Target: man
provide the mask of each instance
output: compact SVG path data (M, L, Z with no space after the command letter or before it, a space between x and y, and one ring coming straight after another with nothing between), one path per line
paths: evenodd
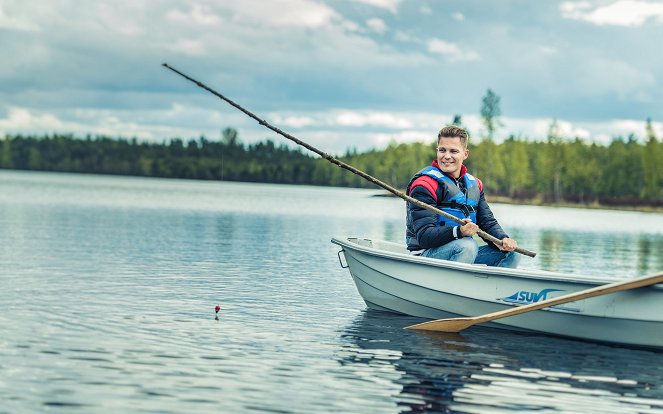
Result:
M465 129L453 125L442 128L438 135L437 157L430 166L423 169L412 178L407 189L407 194L416 199L438 208L463 220L462 225L411 203L407 203L406 234L408 249L412 254L467 263L485 264L490 266L517 267L520 257L513 251L517 246L517 242L508 237L495 218L484 196L482 182L468 173L462 162L470 156L467 148L468 134ZM480 248L473 237L480 229L502 241L502 245L498 246L490 242Z

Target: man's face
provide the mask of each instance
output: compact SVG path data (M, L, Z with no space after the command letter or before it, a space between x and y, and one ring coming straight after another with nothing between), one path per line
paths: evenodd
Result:
M459 137L443 137L438 140L437 155L437 161L442 171L456 178L460 176L461 169L464 160L468 157L469 153L463 146Z

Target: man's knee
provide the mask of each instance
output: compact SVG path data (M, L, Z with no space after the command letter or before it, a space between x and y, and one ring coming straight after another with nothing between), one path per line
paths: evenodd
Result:
M475 255L478 253L478 245L476 241L471 237L464 237L456 241L457 250L465 252L472 253Z
M468 263L473 263L478 253L478 246L476 242L473 238L469 237L465 237L455 241L454 255L451 260L463 262Z

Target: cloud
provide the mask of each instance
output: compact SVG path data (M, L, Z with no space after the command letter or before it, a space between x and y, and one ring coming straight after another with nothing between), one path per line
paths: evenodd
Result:
M208 136L217 137L221 128L228 125L223 122L230 122L234 125L243 126L246 119L238 114L220 116L218 111L175 104L168 108L160 110L119 110L79 108L61 109L57 111L41 111L18 107L11 107L6 110L6 117L0 117L0 134L35 134L70 133L80 137L88 134L127 138L134 137L145 140L160 140L177 137L185 139L194 138L204 134ZM192 119L197 126L188 126Z
M560 137L564 139L572 139L579 138L589 142L594 142L600 144L608 144L616 137L626 137L632 134L644 142L646 121L627 119L615 119L603 121L573 121L557 119L557 130ZM548 118L507 118L503 119L505 125L503 130L535 140L546 140L553 120ZM661 137L663 133L663 122L651 122L657 136Z
M472 50L462 50L457 44L434 38L433 38L428 41L427 47L429 52L443 55L449 58L449 60L453 62L458 61L473 61L480 60L480 57L478 53Z
M430 125L432 124L428 121L436 117L429 114L425 114L401 112L392 112L369 110L332 109L325 111L310 112L305 115L295 115L288 113L271 113L269 117L273 122L277 124L295 128L302 128L309 127L318 128L322 127L363 128L399 130Z
M412 128L413 125L407 118L389 113L381 112L370 112L344 111L337 114L334 118L334 123L341 126L365 127L366 126L377 126L395 129L401 129Z
M20 31L26 31L30 32L33 31L35 32L40 30L38 25L22 16L8 16L3 9L2 5L0 5L0 28L4 29Z
M387 31L387 26L385 22L381 19L377 18L371 18L366 21L367 26L372 30L377 33L382 35L383 34Z
M244 0L240 2L221 3L219 6L232 16L232 20L237 23L258 23L276 27L301 27L314 29L326 27L343 20L340 14L330 7L323 3L310 0L271 0L267 2L259 0Z
M607 26L609 25L631 27L637 27L642 26L648 19L654 19L659 23L663 23L663 3L638 0L620 0L604 6L593 8L591 3L586 1L576 2L565 2L560 5L560 9L564 18L584 21L592 23L599 26Z
M275 113L270 115L270 119L276 124L281 126L294 128L299 129L304 127L313 126L319 122L313 117L309 116L282 115Z
M451 14L452 19L453 19L457 21L463 21L465 20L465 16L460 12L455 12Z
M222 22L222 18L206 7L196 4L191 7L191 9L186 12L176 9L169 10L166 14L166 19L172 22L205 26L215 25Z
M355 0L355 1L379 8L385 9L395 14L397 13L400 0Z
M168 46L170 50L181 53L186 55L195 56L202 56L206 54L206 48L204 44L201 40L197 39L178 39Z
M33 114L29 109L17 107L12 107L7 111L7 115L5 119L0 118L0 130L7 131L19 131L24 130L27 128L32 128L40 130L45 130L54 131L62 128L65 124L52 114L47 113L41 114Z
M662 60L653 58L659 50L652 0L608 1L552 3L541 7L523 8L519 1L505 0L497 5L476 0L461 1L451 9L438 2L297 0L181 1L120 0L109 2L50 0L36 7L22 0L0 0L0 48L7 58L0 68L0 128L23 133L40 132L107 133L113 136L136 136L148 139L207 136L218 137L220 128L236 127L245 143L270 137L274 134L158 65L165 61L207 84L279 124L318 141L322 146L343 152L350 145L363 149L392 137L403 140L425 131L424 140L459 113L473 133L482 129L478 113L481 96L489 86L503 96L504 127L499 134L514 133L544 139L551 116L556 116L569 133L608 141L616 134L644 134L644 129L626 132L626 123L612 124L613 119L637 120L660 114ZM614 24L596 25L607 20L599 12L621 4L633 5L639 12L625 21L643 24L639 30L627 30ZM495 21L495 10L512 13L514 21ZM455 30L440 35L440 22L445 16ZM461 70L452 62L478 62L482 64L467 64ZM570 17L582 22L569 24Z
M548 45L539 45L538 44L537 49L541 54L550 56L553 55L558 55L559 53L559 49L552 47Z

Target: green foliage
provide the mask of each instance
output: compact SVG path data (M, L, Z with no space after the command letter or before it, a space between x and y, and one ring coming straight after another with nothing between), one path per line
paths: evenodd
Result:
M488 89L485 96L482 99L482 103L480 111L482 121L487 133L487 138L492 140L494 134L498 127L503 126L499 118L501 116L500 101L500 97L490 89Z
M102 136L79 139L69 135L35 136L7 136L0 140L0 168L199 179L375 188L374 184L325 160L268 140L249 145L242 144L235 130L228 128L223 131L221 139L214 141L204 137L186 142L178 138L162 143L150 143ZM663 145L650 128L646 142L640 144L633 136L615 139L607 146L587 143L579 139L560 139L554 120L546 142L536 142L511 136L499 145L490 139L476 143L470 142L470 156L466 161L469 171L481 179L487 196L504 196L526 200L536 199L546 202L571 202L631 205L638 204L663 205ZM386 149L364 152L348 151L338 159L397 188L404 189L413 175L435 158L435 144L432 139L430 143L390 144Z
M663 147L658 141L651 123L651 119L647 119L646 130L647 141L643 150L642 156L643 176L643 186L641 194L641 198L646 199L661 199L663 196Z

